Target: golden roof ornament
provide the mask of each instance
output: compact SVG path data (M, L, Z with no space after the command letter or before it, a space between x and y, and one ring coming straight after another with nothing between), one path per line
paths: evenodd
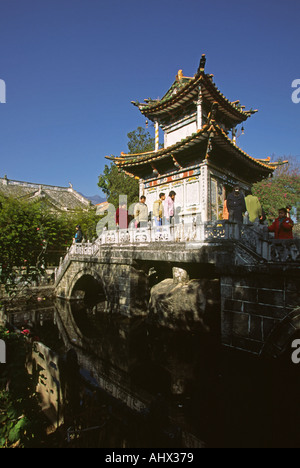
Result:
M179 71L178 69L178 74L176 76L176 80L177 82L182 80L183 76L183 72L181 68Z

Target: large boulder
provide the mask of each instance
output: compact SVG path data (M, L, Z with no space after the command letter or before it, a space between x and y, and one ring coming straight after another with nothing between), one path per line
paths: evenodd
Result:
M206 279L196 279L190 280L184 270L180 271L177 270L173 272L173 278L166 279L156 285L151 289L150 304L150 314L152 319L158 324L169 328L191 330L200 329L204 332L209 332L213 326L217 326L217 322L220 315L220 289L218 280Z

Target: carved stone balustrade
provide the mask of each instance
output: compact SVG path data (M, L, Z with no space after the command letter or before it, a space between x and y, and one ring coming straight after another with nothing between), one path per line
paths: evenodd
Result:
M270 240L270 260L273 262L300 262L300 239L294 239L290 240Z
M257 261L277 263L282 262L295 263L300 262L300 239L279 241L270 239L267 228L256 224L239 224L226 221L221 221L201 223L194 222L166 225L159 227L153 227L150 222L147 227L136 229L120 229L110 230L104 229L96 241L72 245L56 271L56 278L62 275L67 266L71 260L77 257L96 257L101 248L118 245L123 247L135 245L140 246L147 244L178 243L185 243L186 248L189 248L189 243L195 247L199 242L199 248L205 244L216 244L220 246L225 242L232 241L236 242L249 252L257 256Z

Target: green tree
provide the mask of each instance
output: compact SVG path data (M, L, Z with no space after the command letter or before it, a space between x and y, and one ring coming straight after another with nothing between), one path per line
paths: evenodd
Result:
M72 232L72 238L74 237L76 225L80 225L82 230L84 239L87 241L91 241L97 237L96 228L98 222L100 218L97 214L95 206L91 206L89 209L85 210L80 209L76 210L73 214L68 216L68 221L72 226L73 231Z
M117 165L113 164L105 165L103 173L99 177L98 185L107 197L107 201L117 207L119 204L119 195L127 195L127 202L128 206L138 201L139 187L138 180L127 175L123 171L119 172ZM128 145L129 154L133 154L142 153L154 150L154 138L152 138L149 132L144 130L142 127L138 127L137 129L127 134L129 140Z
M10 198L2 199L0 213L0 228L1 232L0 241L0 264L5 265L10 268L36 264L39 254L46 246L50 249L64 250L67 243L71 236L70 228L66 218L50 212L38 203L28 203Z
M276 170L273 178L264 180L258 183L253 185L253 194L258 197L266 214L268 219L271 220L278 216L278 209L290 205L297 209L297 214L299 218L300 204L300 169L294 164L291 166L287 165L281 166Z
M127 203L129 207L129 205L138 201L139 187L138 180L132 178L124 173L119 171L116 165L113 163L109 165L105 165L103 173L99 177L99 186L107 197L107 201L113 204L116 208L119 204L119 195L127 195Z
M10 294L16 293L20 286L25 285L37 279L39 275L44 274L46 265L58 265L60 257L64 256L67 248L72 244L76 224L81 224L85 239L92 240L96 235L96 228L98 220L95 207L91 207L87 210L78 210L73 213L54 213L48 209L40 202L33 203L2 197L0 203L0 284L5 285L6 291Z
M127 134L129 140L128 145L129 154L135 154L149 152L154 150L155 139L151 137L150 133L142 127L138 127L137 129Z

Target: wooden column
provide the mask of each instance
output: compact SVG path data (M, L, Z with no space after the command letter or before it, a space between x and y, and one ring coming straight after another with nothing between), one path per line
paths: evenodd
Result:
M202 95L201 86L199 86L199 91L197 105L197 130L200 130L202 127L202 104L203 100Z
M155 151L157 152L159 149L159 127L157 119L155 122Z

